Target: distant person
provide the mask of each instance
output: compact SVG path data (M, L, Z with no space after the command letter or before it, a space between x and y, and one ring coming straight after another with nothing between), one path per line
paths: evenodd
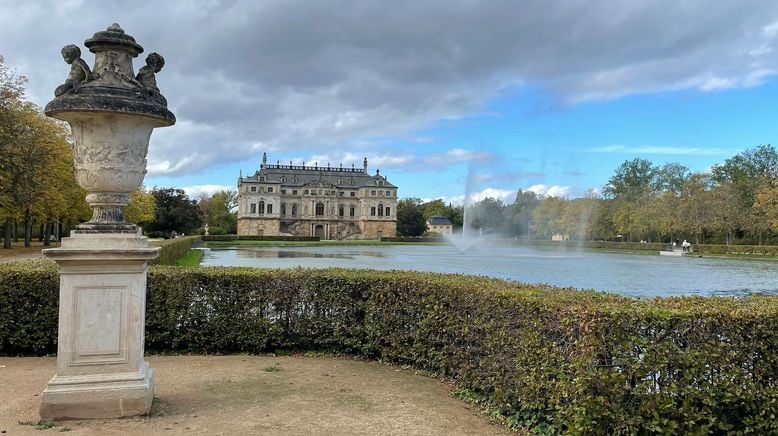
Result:
M691 244L684 239L682 243L682 248L683 252L689 252Z

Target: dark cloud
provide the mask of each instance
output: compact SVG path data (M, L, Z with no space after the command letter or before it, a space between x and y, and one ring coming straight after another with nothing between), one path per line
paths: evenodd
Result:
M708 90L754 86L778 70L778 58L772 53L778 37L778 1L731 2L493 1L450 0L437 2L253 1L84 2L80 1L39 2L0 1L0 54L31 79L28 88L31 99L42 106L68 73L58 50L67 43L79 43L116 20L148 50L160 52L168 62L157 80L179 119L179 126L156 133L150 157L152 173L176 175L257 155L260 150L303 150L344 156L356 142L410 133L440 119L461 117L482 111L487 100L508 89L525 84L546 89L555 105L661 90L692 89ZM187 165L176 165L185 156Z

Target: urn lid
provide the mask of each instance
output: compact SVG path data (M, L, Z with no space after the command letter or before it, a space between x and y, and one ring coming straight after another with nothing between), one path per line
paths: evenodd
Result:
M83 44L94 53L98 51L102 48L112 47L116 48L120 47L131 53L134 57L143 52L143 47L136 43L135 39L123 30L118 23L114 23L103 31L99 31L94 34L92 38L87 39Z
M94 33L93 37L86 40L84 44L96 56L92 67L82 58L80 48L75 45L67 45L62 50L63 59L70 67L70 72L64 83L56 88L54 99L46 105L45 112L48 116L69 121L82 112L108 112L153 118L162 126L175 124L175 116L167 109L167 101L157 86L156 76L164 66L164 58L156 53L150 53L136 75L133 61L144 49L115 22L105 30Z

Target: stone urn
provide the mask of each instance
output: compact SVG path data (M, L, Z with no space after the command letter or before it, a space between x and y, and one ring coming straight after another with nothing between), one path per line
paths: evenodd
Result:
M146 174L148 144L153 128L174 125L175 117L167 108L167 103L157 87L155 76L164 64L164 59L156 53L149 54L143 67L135 74L132 60L143 52L143 48L116 23L104 30L97 32L83 44L95 55L94 65L91 69L81 57L80 49L73 44L62 48L63 59L72 67L65 83L56 89L54 98L45 108L46 115L69 122L72 130L74 143L74 164L77 183L88 192L86 199L94 211L91 220L76 227L79 232L135 233L138 227L124 220L123 210L129 201L129 194L140 187Z
M111 418L147 414L152 407L154 388L153 372L144 358L145 313L148 263L159 256L160 247L151 247L136 225L124 221L123 210L129 200L129 194L141 186L146 172L146 157L153 128L173 125L175 120L156 84L155 76L165 63L161 55L150 53L136 75L131 61L144 51L117 23L85 40L85 46L96 55L92 68L81 58L81 49L75 45L67 45L62 50L63 59L71 68L65 83L56 88L55 97L45 108L45 114L69 122L73 132L75 174L78 184L88 192L86 199L94 211L91 220L77 226L70 236L63 239L61 247L43 250L45 256L57 262L60 274L57 371L41 395L40 417L45 420L56 419Z

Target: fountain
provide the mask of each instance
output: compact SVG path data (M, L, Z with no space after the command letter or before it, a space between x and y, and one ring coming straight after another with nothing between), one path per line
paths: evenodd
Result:
M462 253L470 250L485 239L480 228L477 230L477 234L470 234L473 229L472 214L468 212L472 207L472 189L475 183L475 179L473 173L472 162L468 166L463 203L463 222L461 234L453 234L445 235L444 238L447 242L457 248Z
M146 64L134 75L132 60L144 49L116 23L104 30L96 33L83 44L96 56L93 69L83 60L79 46L69 44L62 49L63 58L71 67L69 77L55 91L55 97L45 108L46 115L69 122L73 134L75 174L78 184L88 192L86 199L94 212L90 221L78 225L69 237L63 239L61 248L42 250L45 256L57 262L60 272L60 281L57 370L41 396L40 414L42 419L87 418L109 418L148 414L152 405L154 387L152 370L144 359L144 334L147 263L159 255L160 247L150 247L137 226L124 220L123 210L129 201L129 194L141 186L146 172L146 158L150 136L154 128L173 125L175 120L157 86L155 76L165 63L163 57L153 52L146 59Z

